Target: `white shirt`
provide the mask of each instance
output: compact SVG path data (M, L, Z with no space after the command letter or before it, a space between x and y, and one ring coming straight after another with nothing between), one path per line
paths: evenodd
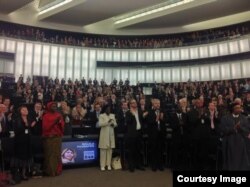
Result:
M136 130L140 130L141 129L141 125L139 119L138 111L137 110L132 113L134 114L136 121Z

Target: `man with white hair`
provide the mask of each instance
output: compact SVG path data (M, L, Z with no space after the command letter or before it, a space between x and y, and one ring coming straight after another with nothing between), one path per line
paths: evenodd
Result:
M150 157L151 167L152 171L156 171L158 169L162 171L164 170L164 155L163 157L164 151L164 145L166 134L165 120L164 113L161 109L160 100L158 99L153 99L152 102L152 108L148 113L147 117L148 127L148 133L149 137L148 142L149 140L150 153Z

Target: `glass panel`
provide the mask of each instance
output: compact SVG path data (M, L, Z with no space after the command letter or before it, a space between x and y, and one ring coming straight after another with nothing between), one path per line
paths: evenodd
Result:
M125 82L125 81L128 77L128 70L126 69L121 69L121 78L123 81L124 84ZM119 81L118 80L118 82L119 82Z
M137 70L135 69L130 69L129 72L130 78L129 76L130 84L131 85L136 85L137 83Z
M250 61L243 61L242 64L242 68L243 72L242 70L243 76L244 77L250 77L250 73L249 69L250 65Z
M48 73L49 64L50 52L50 46L46 45L43 45L43 49L42 62L42 76L49 76Z
M199 48L200 52L200 58L205 58L209 57L208 54L208 46L203 46Z
M184 67L182 68L181 69L181 82L187 82L190 78L190 74L189 67Z
M218 53L218 46L216 45L212 45L210 46L209 47L210 53L210 57L216 56L220 55Z
M241 52L245 52L250 51L249 43L249 39L244 39L239 41L240 46L240 50Z
M96 67L96 51L94 50L90 50L89 66L89 78L93 79L92 80L96 77L95 73Z
M74 79L73 77L74 81L76 79L80 80L81 79L80 75L81 67L81 49L75 49L75 53L74 64Z
M143 69L138 69L138 80L141 84L142 83L146 82L145 77L145 70Z
M72 80L73 62L73 48L67 48L67 54L66 69L66 79L68 80L70 77Z
M211 79L212 80L220 80L220 69L219 65L210 65Z
M120 61L121 57L121 52L119 51L113 51L113 56L114 54L113 58L114 56L114 61Z
M105 51L105 61L112 61L113 60L112 55L112 51Z
M58 77L61 81L62 78L66 79L65 76L65 69L66 53L66 48L64 47L60 47L59 50L59 58L58 73Z
M175 82L180 82L181 81L180 76L180 68L173 68L172 71L172 81Z
M145 61L145 51L138 51L138 61Z
M227 43L222 43L224 44L219 44L220 56L227 55L229 54L228 50L228 46Z
M115 77L118 82L119 82L120 78L121 78L120 69L118 68L114 68L113 71L113 80Z
M122 51L122 59L120 60L125 61L129 61L129 57L128 53L129 55L128 51Z
M224 79L230 79L231 78L230 65L231 64L221 64L221 77L222 81Z
M200 67L201 77L201 81L205 81L210 80L209 66L202 66Z
M104 61L104 51L102 50L98 50L97 53L97 60L100 61Z
M171 79L171 69L163 69L163 80L165 83L169 83L172 82Z
M153 69L146 69L146 81L147 83L151 83L154 82L154 73Z
M183 49L181 49L181 59L184 60L185 59L189 59L189 49L187 48Z
M236 41L231 41L233 42L229 42L229 47L231 55L232 54L239 53L239 49L238 42Z
M107 81L104 79L104 69L98 68L97 69L97 73L96 78L99 82L100 84L100 80L103 79L105 80L103 81Z
M146 61L150 61L149 62L153 61L153 52L148 50L146 52Z
M54 46L52 46L51 48L51 52L50 67L50 78L51 76L54 80L57 76L57 69L58 53L58 47Z
M34 60L33 64L34 66L33 71L33 75L35 75L39 76L40 74L41 57L41 53L42 47L40 44L35 44L34 49Z
M154 77L156 78L154 78L157 83L163 82L162 81L162 69L155 69L154 72Z
M25 59L24 68L24 73L23 78L24 76L24 81L26 81L27 77L29 76L31 77L32 60L33 56L33 44L31 43L26 43Z
M11 52L11 53L15 52L15 48L16 42L11 40L7 40L6 51L7 52Z
M172 55L172 60L179 60L180 58L180 50L178 49L174 49L171 51Z
M191 69L191 81L200 81L200 76L199 67L190 67Z
M22 42L18 42L17 45L16 55L15 68L16 66L15 71L15 77L17 78L21 75L19 74L23 74L23 68L24 52L24 43Z
M171 50L165 50L167 51L163 51L163 59L161 60L166 61L170 61L171 60L170 56L171 58L170 51Z
M198 52L198 48L190 48L190 59L195 59L199 58Z
M6 40L1 38L0 39L0 49L1 51L5 51L5 50L4 47L5 49L5 44Z
M161 61L162 59L162 54L161 56L162 52L160 51L154 51L154 61Z
M136 51L130 51L130 55L129 55L131 63L132 62L133 62L137 61L137 55Z
M82 78L83 76L86 80L87 79L88 73L88 50L82 50L82 62L81 60L82 68Z
M112 81L112 69L106 69L108 68L104 69L105 73L105 78L104 79L107 84L110 84Z
M232 79L241 78L242 77L241 72L241 64L238 62L234 62L236 63L232 63L231 66L232 75Z

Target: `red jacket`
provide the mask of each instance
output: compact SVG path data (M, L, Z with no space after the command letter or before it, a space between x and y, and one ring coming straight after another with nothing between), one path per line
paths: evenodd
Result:
M42 122L42 136L46 137L53 136L63 136L64 126L64 121L62 115L58 112L53 113L49 112L45 114L44 114ZM59 116L60 120L57 124L56 122Z

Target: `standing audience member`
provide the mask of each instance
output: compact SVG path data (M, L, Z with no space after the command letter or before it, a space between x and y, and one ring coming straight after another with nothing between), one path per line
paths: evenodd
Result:
M42 134L44 138L44 170L45 174L51 176L55 176L61 174L62 169L61 156L61 145L64 128L64 121L62 116L59 112L55 111L57 110L57 106L55 102L49 102L47 105L47 112L44 114L42 122L43 132Z
M39 136L43 135L42 134L42 120L43 114L42 103L40 102L36 102L34 106L34 110L32 110L30 115L31 118L34 123L32 123L31 130L32 135Z
M128 160L129 170L130 172L134 172L135 168L141 170L145 170L142 165L143 165L141 156L142 148L142 141L143 141L142 137L142 133L143 125L142 127L143 121L143 115L137 107L137 103L135 99L131 99L130 104L130 110L126 112L126 117L127 131L125 135L125 140L128 150Z
M14 170L19 170L21 175L21 177L24 181L28 179L27 174L27 170L29 166L31 158L30 137L30 129L34 122L31 123L31 119L28 116L29 112L26 106L21 106L18 110L18 114L17 118L13 124L14 134L15 134L14 141L14 149L15 155L12 161L11 166Z
M72 110L73 125L82 125L80 124L84 121L82 121L85 116L87 112L87 110L82 107L81 104L82 103L77 103L77 104Z
M190 150L190 129L187 122L187 113L183 109L181 105L181 101L180 99L176 112L172 114L169 121L171 126L173 130L172 135L172 147L173 145L172 152L172 165L174 170L184 170L188 168L189 166L191 155ZM183 152L184 153L186 154L184 156Z
M6 108L6 106L2 104L0 104L0 138L3 137L4 137L8 136L9 132L7 131L9 130L6 121L7 123L5 114Z
M222 145L223 157L223 169L232 171L233 170L249 170L250 166L249 161L247 150L247 144L250 140L250 129L249 122L245 116L241 114L242 109L240 104L236 103L235 102L232 106L232 113L225 116L221 119L221 125L220 129L223 137Z
M99 124L101 128L100 133L99 139L100 157L100 161L101 171L104 171L106 166L108 170L112 170L111 169L112 149L115 148L115 142L114 127L118 126L117 125L115 117L115 115L110 113L111 112L111 108L109 105L105 107L103 111L105 111L99 117Z
M65 124L64 131L64 135L70 135L72 134L72 130L71 117L72 119L71 114L71 110L66 101L62 101L61 104L61 111L60 111L64 119Z
M160 107L160 100L158 99L154 99L152 104L153 104L152 108L149 112L147 117L148 125L148 133L149 137L148 142L149 140L150 154L150 159L152 171L156 171L158 169L161 171L165 170L164 169L164 150L165 146L164 146L166 135L165 119L164 114Z

